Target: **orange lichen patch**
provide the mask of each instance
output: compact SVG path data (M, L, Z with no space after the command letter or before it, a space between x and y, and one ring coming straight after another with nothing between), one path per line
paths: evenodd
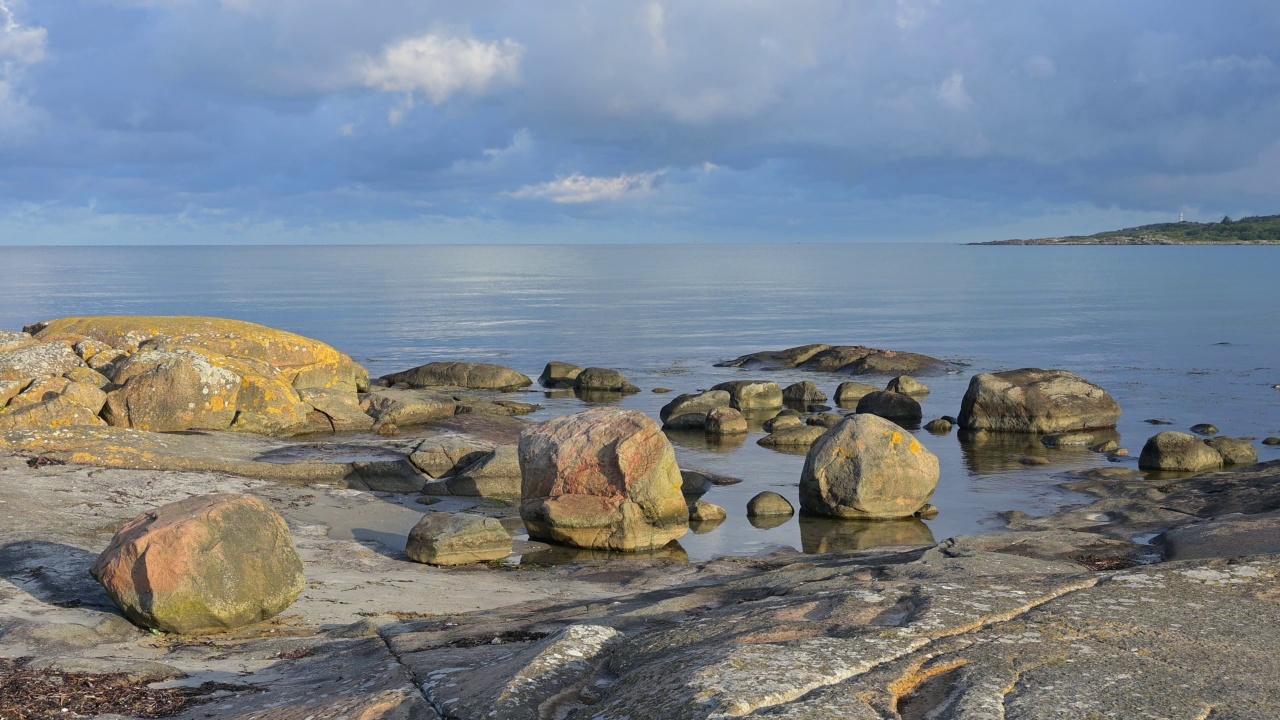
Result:
M8 405L0 413L11 413L21 409L31 407L53 399L62 394L70 383L64 378L59 377L55 378L47 378L33 382L22 392L11 399Z

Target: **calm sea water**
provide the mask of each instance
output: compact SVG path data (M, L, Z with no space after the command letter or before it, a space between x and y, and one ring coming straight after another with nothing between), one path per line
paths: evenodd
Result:
M1280 250L1268 247L972 247L948 245L645 246L198 247L0 248L0 328L15 329L38 320L71 315L116 314L210 315L247 320L321 339L350 354L378 375L434 360L463 359L504 363L535 377L549 359L618 368L647 391L621 403L653 414L673 396L646 392L659 385L684 393L753 374L712 364L752 351L810 343L859 344L925 353L954 361L961 373L923 378L933 391L923 402L926 418L955 414L971 374L1029 366L1068 368L1108 388L1125 410L1118 432L1134 456L1154 429L1141 420L1165 417L1178 429L1210 421L1232 436L1280 435L1280 323ZM1012 509L1041 514L1075 499L1055 488L1065 471L1108 464L1100 455L1007 444L973 450L948 437L918 436L942 461L942 479L934 501L942 513L926 525L870 526L790 520L775 528L754 528L744 516L746 499L766 488L795 500L803 458L757 447L758 431L737 447L709 446L696 435L673 436L681 465L744 478L738 486L715 489L705 498L729 509L730 519L711 533L690 535L681 542L692 558L763 552L785 546L818 550L931 534L937 538L1000 528L992 513ZM842 377L803 372L753 373L784 384L809 378L831 395ZM546 406L534 419L582 410L581 400L523 395ZM1030 451L1052 459L1048 466L1023 467L1016 458ZM1258 445L1263 460L1280 458L1280 450Z

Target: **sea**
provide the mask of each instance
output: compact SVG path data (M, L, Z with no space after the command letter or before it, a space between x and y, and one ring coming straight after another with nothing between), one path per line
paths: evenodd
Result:
M618 369L644 390L618 402L654 416L675 394L654 394L653 387L691 393L730 379L811 380L829 395L848 377L802 371L764 372L715 367L715 363L751 352L811 343L854 344L929 354L953 363L954 372L920 378L932 391L922 402L926 419L957 414L969 379L977 373L1026 367L1065 368L1105 387L1124 409L1117 435L1133 456L1116 462L1085 449L1049 450L1032 438L969 447L950 435L915 434L941 461L941 479L933 501L940 511L934 520L885 524L823 521L798 516L752 524L744 505L759 491L774 490L798 505L798 482L805 457L759 447L759 428L737 444L709 444L697 433L671 434L680 466L740 478L738 485L713 488L704 499L728 509L728 521L679 540L688 558L854 549L1002 530L1005 510L1043 515L1086 499L1060 488L1072 472L1107 466L1135 467L1142 444L1154 432L1212 422L1227 436L1263 438L1280 430L1280 247L985 247L944 244L647 245L0 247L0 328L14 330L32 322L65 316L139 314L218 316L250 321L320 339L353 356L376 377L439 359L501 363L534 377L551 360ZM538 420L583 410L588 403L531 389L515 397L544 406L529 419ZM1262 460L1280 459L1280 449L1255 443ZM1041 466L1019 462L1030 455L1048 460ZM881 386L890 378L864 378Z

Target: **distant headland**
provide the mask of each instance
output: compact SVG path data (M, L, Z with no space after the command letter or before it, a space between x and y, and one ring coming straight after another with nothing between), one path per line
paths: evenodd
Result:
M969 245L1280 245L1280 215L1247 217L1235 220L1225 216L1222 221L1206 223L1187 222L1161 223L1099 233L1095 235L1032 239L1018 239L973 243Z

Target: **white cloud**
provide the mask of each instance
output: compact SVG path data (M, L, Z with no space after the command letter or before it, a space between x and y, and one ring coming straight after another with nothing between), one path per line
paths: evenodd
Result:
M666 40L666 9L660 2L651 2L644 9L643 22L651 37L654 54L662 59L668 56L668 46Z
M523 186L520 190L508 194L509 197L521 199L545 199L556 203L571 204L618 200L628 196L648 194L660 185L666 174L666 170L648 173L624 174L614 177L593 177L577 174L536 185Z
M384 48L380 60L368 59L361 70L364 85L383 91L410 94L423 93L438 105L457 93L482 94L497 84L515 82L518 78L524 48L511 39L488 43L472 37L451 37L434 33L400 41Z
M44 59L47 36L47 31L43 28L27 28L19 25L5 0L0 0L0 68L7 72L9 64L28 65L37 63Z
M965 88L965 78L961 73L955 72L937 88L936 94L939 100L947 106L957 110L965 110L971 107L973 103Z
M499 148L487 148L482 151L482 159L474 160L458 160L453 163L452 169L455 173L468 174L476 174L504 169L516 161L526 159L532 156L534 151L534 141L531 132L526 128L521 128L514 133L510 142L507 146Z

